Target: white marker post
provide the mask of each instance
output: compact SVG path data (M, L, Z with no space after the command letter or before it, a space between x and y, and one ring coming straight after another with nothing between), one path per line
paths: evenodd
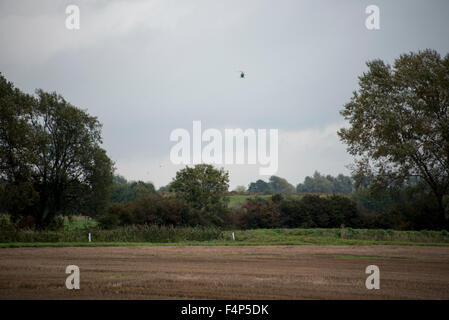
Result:
M235 242L235 236L233 231L232 234L232 238Z
M89 242L91 242L91 233L89 233L88 240L89 238Z

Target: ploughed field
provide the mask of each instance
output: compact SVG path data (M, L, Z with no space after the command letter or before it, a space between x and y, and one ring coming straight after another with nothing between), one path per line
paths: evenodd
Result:
M156 246L134 247L78 247L44 248L0 248L0 299L449 299L449 247L379 245L375 246ZM367 290L365 286L366 277L365 268L369 265L377 265L380 270L380 290ZM65 271L68 265L77 265L80 270L80 290L68 290L65 285L67 275Z

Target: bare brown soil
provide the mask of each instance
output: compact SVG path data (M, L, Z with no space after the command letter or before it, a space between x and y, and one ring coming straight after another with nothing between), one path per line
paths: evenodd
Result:
M203 246L149 247L81 247L59 248L20 248L0 249L0 299L449 299L449 247L377 246L255 246L237 247ZM68 290L65 286L65 267L74 264L80 268L81 290ZM380 290L367 290L365 286L365 268L372 263L380 268Z

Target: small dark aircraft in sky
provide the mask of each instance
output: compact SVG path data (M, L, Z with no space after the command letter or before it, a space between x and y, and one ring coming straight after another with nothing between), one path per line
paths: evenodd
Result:
M240 73L240 78L245 78L245 72L243 71L239 71Z

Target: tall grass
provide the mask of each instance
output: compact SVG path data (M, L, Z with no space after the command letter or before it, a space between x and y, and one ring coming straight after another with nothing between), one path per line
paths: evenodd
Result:
M93 228L97 226L98 226L98 222L95 220L89 217L85 216L72 216L68 217L64 217L64 223L63 225L65 230L69 230L67 231L78 229L84 229Z
M401 231L378 229L371 229L331 228L327 229L321 228L305 229L298 228L294 229L261 229L240 231L236 231L235 234L238 240L247 241L275 241L296 240L313 241L313 239L341 240L339 239L354 240L382 241L401 242L437 243L449 243L449 232L445 230L441 231L429 231L425 230L419 231ZM230 237L226 232L224 237Z
M246 243L275 244L279 243L328 244L338 244L359 241L402 243L432 243L449 244L449 231L401 231L378 229L370 229L332 228L326 229L322 228L304 229L300 228L288 229L272 229L234 230L236 241L231 241L233 231L225 231L212 227L173 227L150 225L146 225L119 227L112 230L105 230L98 228L96 221L81 217L70 221L66 220L63 227L59 231L19 229L12 223L7 215L0 215L0 243L88 243L88 233L92 233L92 242L97 243L125 243L129 242L142 243L185 243L190 241L195 242L224 242L232 244Z
M141 225L137 226L128 226L110 230L104 230L93 228L69 230L53 231L21 230L2 230L0 233L0 243L15 242L88 242L88 234L91 233L93 242L155 242L159 243L172 242L195 241L203 241L218 240L222 239L222 233L219 229L215 228L195 227L177 228L161 226L154 226Z

